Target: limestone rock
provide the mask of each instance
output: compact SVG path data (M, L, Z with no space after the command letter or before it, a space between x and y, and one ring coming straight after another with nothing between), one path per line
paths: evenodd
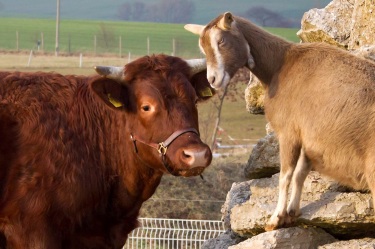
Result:
M264 233L260 234L249 239L234 246L231 246L227 249L247 249L251 248L262 249L284 249L288 248L293 249L314 249L321 245L328 244L337 240L332 236L321 229L315 228L307 228L293 227L291 228L286 228Z
M356 0L355 2L352 20L351 31L349 45L349 49L356 49L363 46L367 45L371 45L375 44L375 37L374 33L375 27L375 2L366 0Z
M239 183L233 183L231 188L227 195L226 200L221 210L222 215L222 219L224 223L224 227L227 229L231 229L230 220L230 213L232 208L236 205L242 204L243 203L249 200L250 196L250 189L249 182L243 182Z
M257 77L252 74L251 75L247 88L245 89L245 93L246 109L252 114L264 114L264 103L265 91L263 86Z
M324 246L319 246L318 249L342 249L346 248L355 249L374 249L375 247L375 239L369 238L365 238L363 239L355 240L343 241L335 242L330 244L322 245Z
M275 134L272 133L267 135L263 138L259 140L253 149L247 164L246 165L244 171L245 177L249 179L256 179L266 177L270 177L274 174L279 172L280 168L279 151L279 145L278 140Z
M211 239L206 241L202 244L200 248L203 249L226 249L230 246L235 245L243 241L245 239L238 236L237 236L232 232L228 230L228 231L220 235L216 238Z
M373 211L371 197L370 193L348 192L342 192L343 188L335 182L323 177L318 172L311 172L306 179L301 200L301 208L302 214L296 221L295 226L314 226L322 228L329 233L339 239L346 239L375 236L374 232L375 226L375 217ZM253 236L263 232L266 224L276 207L278 194L278 173L271 178L249 180L251 197L248 202L232 207L230 218L232 230L242 236Z
M324 42L343 48L348 46L352 23L352 18L355 0L348 0L344 1L340 0L334 0L323 9L317 9L315 8L305 13L301 21L301 29L297 33L302 42Z
M375 62L375 45L368 45L364 46L363 46L357 49L352 51L352 53L356 55L372 61Z

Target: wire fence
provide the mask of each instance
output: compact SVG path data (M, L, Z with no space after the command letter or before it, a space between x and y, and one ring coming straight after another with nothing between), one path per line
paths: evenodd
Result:
M202 57L196 41L187 40L182 37L160 37L159 35L142 33L142 36L134 37L123 34L117 34L105 35L101 34L85 35L76 34L69 34L61 35L59 46L59 52L63 54L70 55L83 53L96 56L105 55L109 55L117 56L121 58L144 55L163 53L175 56L186 57ZM0 50L17 52L22 51L29 51L31 50L46 53L55 53L55 39L52 32L45 32L29 33L25 31L21 32L10 30L0 31Z
M174 219L152 218L140 218L141 226L133 231L130 235L123 249L148 249L146 248L155 249L199 249L205 240L217 237L220 234L225 232L223 221L209 220L196 220Z

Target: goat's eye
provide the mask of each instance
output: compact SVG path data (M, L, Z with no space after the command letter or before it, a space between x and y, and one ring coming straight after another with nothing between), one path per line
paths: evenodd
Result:
M143 111L147 112L151 110L149 109L151 109L149 105L145 105L141 107Z
M220 39L218 44L221 45L224 43L224 38L222 38Z

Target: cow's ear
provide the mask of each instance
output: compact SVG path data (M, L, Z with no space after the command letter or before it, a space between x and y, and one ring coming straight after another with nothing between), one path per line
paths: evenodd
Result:
M127 91L126 87L115 80L110 79L105 77L97 77L91 84L91 86L93 90L100 98L104 103L113 109L120 110L125 106L126 102Z
M199 101L203 101L207 100L212 97L216 93L214 89L215 88L212 88L207 79L207 74L206 70L203 71L195 74L191 77L190 81L196 92Z

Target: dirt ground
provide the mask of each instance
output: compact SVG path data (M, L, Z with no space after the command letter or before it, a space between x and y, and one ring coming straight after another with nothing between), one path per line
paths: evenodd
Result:
M0 70L13 71L52 71L64 74L73 74L88 75L94 73L93 67L97 65L105 65L122 66L129 62L129 58L121 58L113 56L96 56L82 55L82 58L79 54L70 56L62 55L56 56L53 54L45 54L41 52L24 52L26 51L17 53L0 52Z

